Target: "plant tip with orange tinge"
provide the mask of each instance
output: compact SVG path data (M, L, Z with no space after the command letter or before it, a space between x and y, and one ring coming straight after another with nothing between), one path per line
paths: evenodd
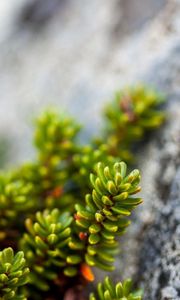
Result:
M53 191L51 193L52 196L56 198L60 197L63 193L63 188L60 186L56 187L55 187Z
M81 263L80 271L83 277L88 281L94 281L94 274L93 274L91 269L90 268L87 264L83 263L82 265Z
M85 232L80 232L79 234L79 238L82 240L86 240L87 238L87 233Z

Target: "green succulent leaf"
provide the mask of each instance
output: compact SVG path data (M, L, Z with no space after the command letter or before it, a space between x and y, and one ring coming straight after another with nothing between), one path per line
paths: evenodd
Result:
M72 265L77 265L82 260L81 256L76 255L71 253L71 249L69 248L69 244L71 241L71 224L73 219L70 215L70 213L62 213L57 209L53 209L52 211L46 210L42 212L36 212L36 221L33 223L30 218L26 220L26 226L28 233L25 234L21 241L21 247L23 250L27 259L28 264L31 265L30 284L35 286L39 289L41 289L45 291L49 289L49 280L56 279L58 275L59 270L66 275L70 274L69 277L76 273ZM37 280L38 277L41 280Z
M158 92L143 85L137 85L137 86L124 89L119 92L115 94L114 100L110 102L107 106L105 110L105 120L107 125L105 131L104 138L106 141L109 149L109 153L114 156L118 156L126 162L130 162L134 159L134 155L132 149L135 143L144 139L147 133L159 127L165 120L165 114L160 109L160 105L165 101L164 97Z
M110 271L114 269L113 265L115 252L111 251L116 247L116 242L117 236L124 234L126 227L131 223L127 220L127 216L131 215L132 210L142 202L142 198L136 198L132 195L140 190L139 184L140 180L140 174L138 170L134 170L130 174L126 174L127 170L126 164L123 162L118 162L105 165L101 162L98 162L95 168L96 171L90 175L90 179L93 189L91 194L86 195L86 206L76 204L75 207L76 210L75 221L78 231L82 230L86 234L86 238L84 243L85 259L87 264L101 268L105 270ZM80 237L84 237L80 232Z
M140 290L136 291L132 291L132 283L131 279L128 279L121 283L122 282L119 282L115 285L113 284L109 278L110 277L105 277L104 282L98 284L96 293L91 293L89 297L89 300L142 300L142 291Z
M0 299L4 300L8 300L10 299L14 300L21 299L25 300L27 298L21 292L20 294L19 288L27 283L28 281L29 268L26 265L26 261L24 258L24 254L21 250L15 254L14 253L13 249L9 247L10 248L6 248L2 251L0 251Z

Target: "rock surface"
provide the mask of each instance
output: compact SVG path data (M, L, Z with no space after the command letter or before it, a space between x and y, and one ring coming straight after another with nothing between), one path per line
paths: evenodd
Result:
M169 114L169 119L163 131L157 135L158 139L154 143L149 146L149 150L145 161L140 164L143 169L143 184L145 203L144 208L138 216L143 219L143 210L145 214L145 220L144 225L138 233L138 243L137 247L138 251L137 269L139 270L138 279L143 285L145 292L145 299L180 299L180 108L178 96L171 94L167 110ZM180 73L180 65L179 67L179 75Z
M180 236L179 232L180 220L180 192L179 188L180 180L180 92L179 84L180 80L180 41L178 37L171 40L171 46L164 56L164 47L162 47L161 55L154 65L148 68L143 79L148 83L150 82L166 93L168 101L166 107L167 114L168 118L165 126L160 130L143 150L138 153L138 165L142 172L142 196L144 199L144 205L138 211L135 217L135 221L136 225L131 227L128 233L129 239L125 239L122 247L122 268L124 277L131 276L136 276L138 284L141 284L144 290L144 299L161 300L169 299L180 300ZM172 29L178 20L176 18L180 3L176 2L176 6L177 11L171 15L169 24ZM180 29L179 24L176 29ZM128 252L123 251L128 248Z
M143 234L143 245L141 248L140 261L141 259L140 267L140 271L143 277L146 299L180 299L180 166L170 188L170 193L167 197L167 202L161 209L156 212L156 217L150 229Z

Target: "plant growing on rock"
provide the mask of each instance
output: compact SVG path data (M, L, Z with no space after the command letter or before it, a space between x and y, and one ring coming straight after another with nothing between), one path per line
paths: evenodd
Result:
M143 200L135 195L140 191L140 174L138 170L127 171L126 163L111 151L112 144L103 142L98 146L94 143L84 146L79 145L77 138L80 126L70 119L62 116L52 111L47 111L37 119L34 143L37 150L37 156L34 162L27 163L10 172L1 174L0 181L0 300L43 299L49 300L62 299L66 300L75 299L88 299L83 287L95 278L93 266L108 271L113 271L115 258L119 250L119 236L123 235L130 223L129 218L132 212ZM119 153L123 155L122 142L127 151L136 138L144 135L147 128L160 126L164 116L153 109L159 101L153 94L146 95L145 90L135 89L133 100L141 96L146 100L144 109L142 102L138 107L136 100L132 110L129 97L127 104L121 103L121 112L108 113L108 117L114 126L106 134L111 141L112 135L116 138ZM131 279L113 285L109 278L105 278L104 282L99 284L95 292L90 294L89 300L111 300L116 299L139 300L143 298L140 293L131 291ZM135 114L136 126L129 122L131 113ZM119 128L123 127L126 135L120 136ZM133 132L133 125L136 129Z

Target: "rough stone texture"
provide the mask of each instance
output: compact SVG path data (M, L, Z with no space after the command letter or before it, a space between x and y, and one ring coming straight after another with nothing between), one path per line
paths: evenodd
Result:
M122 242L122 254L117 263L118 268L114 275L118 278L132 276L137 278L137 283L141 282L145 289L145 300L172 299L176 300L180 299L180 269L179 265L180 245L180 199L178 194L180 173L179 169L180 155L180 26L180 0L168 0L166 6L154 19L150 21L140 30L121 40L121 35L118 29L121 23L120 15L123 9L119 0L92 0L90 5L83 6L80 0L74 1L68 0L62 9L58 10L55 17L47 26L45 30L36 31L27 28L27 23L21 31L18 26L9 35L12 40L6 39L1 48L0 67L0 88L1 108L0 115L1 131L11 131L12 138L15 137L16 143L14 149L13 161L20 161L32 157L30 138L31 134L29 118L48 104L56 104L64 111L68 111L86 125L84 136L87 140L89 135L97 133L100 129L101 123L99 116L105 100L109 99L114 91L123 85L142 81L155 86L167 95L168 101L166 107L168 118L166 125L155 134L150 141L138 154L138 165L142 172L142 195L144 199L144 204L134 215L133 224ZM119 6L120 14L116 13ZM99 278L103 275L98 273Z
M142 196L144 199L144 205L139 209L134 221L136 226L131 226L128 235L128 239L124 239L122 249L122 268L124 277L131 276L136 276L138 284L141 284L145 291L144 298L149 300L166 299L180 299L180 236L179 232L180 218L180 196L179 189L180 175L179 171L180 161L180 100L179 102L180 90L179 86L180 78L180 47L178 41L158 62L146 73L144 79L148 82L152 83L167 94L168 101L166 108L168 119L165 125L144 148L139 154L138 164L142 172ZM123 251L128 248L127 252Z
M146 211L149 215L150 224L146 227L140 230L139 247L138 268L139 270L138 279L143 285L145 292L145 299L180 299L180 145L180 111L179 102L173 103L169 105L171 108L171 116L169 122L161 133L158 141L154 144L152 155L145 158L149 161L143 166L147 167L144 176L148 176L150 163L156 161L155 169L156 173L153 178L153 183L154 188L149 187L150 197L147 197L148 193L145 189L148 189L149 183L144 185L144 198L145 196L147 201L152 203L146 203L145 207Z
M161 210L157 212L156 219L150 230L145 232L141 256L142 261L144 259L141 269L145 283L145 287L147 298L154 299L180 299L180 200L180 168L179 168L171 186L170 192L167 203ZM151 281L152 285L146 284Z
M180 192L179 194L180 164L180 104L178 94L173 93L171 88L171 92L168 96L169 100L166 107L168 118L166 125L160 129L147 145L145 145L143 150L138 153L138 167L140 167L142 174L142 196L144 200L144 204L137 211L133 219L133 224L129 229L122 242L122 254L117 262L120 267L115 273L115 277L119 278L119 274L124 278L131 276L135 278L138 285L142 286L145 292L144 299L150 299L154 300L161 299L180 299L180 281L180 270L179 266L180 260L180 237L179 233L180 217ZM172 61L169 64L169 70L168 75L165 80L166 84L170 84L170 71L172 68L173 60L177 61L177 57L174 52ZM180 76L180 65L176 65L177 76ZM157 64L156 77L155 81L159 78L158 69L161 70Z

